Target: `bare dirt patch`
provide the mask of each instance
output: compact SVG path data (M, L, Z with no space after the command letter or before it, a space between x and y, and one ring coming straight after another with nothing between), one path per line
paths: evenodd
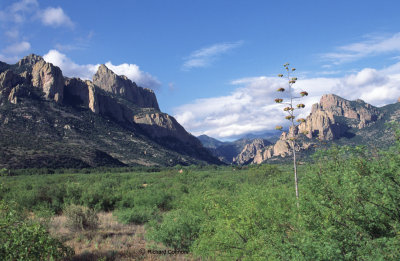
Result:
M145 239L145 229L144 225L128 225L119 223L110 211L108 214L103 212L98 214L99 220L99 225L98 229L91 231L85 231L73 232L66 227L66 216L56 216L52 218L49 227L50 232L53 236L61 239L65 245L72 247L75 252L75 256L71 259L74 261L85 260L149 260L194 260L190 254L179 254L173 253L174 250L153 242L147 242Z

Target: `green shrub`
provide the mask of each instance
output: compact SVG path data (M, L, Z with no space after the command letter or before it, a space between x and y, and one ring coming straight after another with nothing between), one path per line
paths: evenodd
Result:
M82 204L98 211L110 211L114 210L116 202L121 199L116 195L114 190L115 186L121 185L117 183L117 179L112 179L106 176L101 178L98 180L92 180L93 183L86 189L82 191L81 200Z
M400 220L400 160L399 145L377 155L371 154L362 147L334 147L327 151L320 152L317 163L313 171L304 180L304 198L301 206L302 232L297 235L304 243L298 246L300 251L315 259L322 260L336 259L340 257L344 260L400 260L400 238L399 234Z
M156 187L150 186L152 187L142 188L140 189L127 191L120 199L118 205L121 208L130 208L138 206L146 206L149 208L157 207L161 210L166 211L172 209L172 202L174 198L167 190L166 188Z
M114 213L117 217L119 221L128 224L143 224L147 222L154 216L156 212L156 208L155 207L143 206L134 206L136 207L126 209L116 210Z
M293 226L294 208L294 198L289 188L284 186L266 189L260 186L249 185L245 185L233 195L218 195L212 194L204 196L204 203L203 212L206 214L200 225L199 235L192 243L191 250L196 256L200 256L205 259L230 260L296 260L287 256L284 252L285 246L290 247L291 243L287 235Z
M166 213L163 217L162 223L158 224L154 220L152 225L151 223L152 229L150 230L149 237L156 241L161 242L168 246L176 249L185 250L189 250L189 249L193 242L198 236L199 231L202 223L199 217L192 212L187 210L178 209Z
M2 201L0 204L0 260L56 260L72 256L74 253L72 249L64 246L60 241L51 237L45 226L32 220L28 220L21 216L12 208Z
M72 231L87 230L93 230L97 228L99 222L97 214L95 211L87 207L83 206L73 205L69 205L64 209L64 213L67 218L67 224L66 222L67 227L71 229Z

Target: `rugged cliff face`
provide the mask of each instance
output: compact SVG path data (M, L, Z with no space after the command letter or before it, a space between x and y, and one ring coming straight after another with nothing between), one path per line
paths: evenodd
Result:
M20 87L19 88L20 84L24 81L19 76L15 74L10 70L6 70L6 71L1 73L0 76L0 86L2 86L2 88L0 91L0 95L7 98L11 103L16 104L18 99L17 97Z
M8 93L9 97L9 101L15 104L18 100L18 96L24 95L23 89L32 86L36 88L43 93L43 96L48 100L54 101L58 103L63 103L64 87L64 78L60 69L52 64L46 62L39 56L31 54L31 55L25 57L19 61L16 65L11 66L3 63L3 72L1 72L0 81L0 86L3 98Z
M319 104L313 105L311 113L318 111L324 111L331 112L335 116L341 116L350 119L355 120L355 124L350 127L356 127L360 129L369 126L379 120L382 116L377 108L359 99L354 101L349 101L342 98L336 95L332 94L322 96Z
M93 77L93 82L89 81L83 81L79 79L66 79L65 84L65 91L68 101L72 101L89 108L94 112L111 118L122 123L136 126L152 139L165 146L181 153L189 153L189 155L202 155L214 163L218 163L218 161L206 155L209 153L205 151L199 140L190 134L171 116L165 113L160 112L157 100L152 90L139 87L124 76L118 76L104 65L101 65L96 73Z
M0 62L0 125L3 121L0 133L0 154L4 156L0 162L0 166L7 166L18 167L38 167L48 161L56 167L93 166L101 165L103 160L105 164L117 165L124 164L159 165L190 164L198 162L221 163L208 152L195 137L191 135L172 117L160 111L156 97L152 90L140 87L126 77L117 75L104 65L100 66L92 81L64 77L58 67L44 61L42 57L35 55L28 55L13 66ZM19 129L19 139L10 139L12 134ZM54 161L41 160L52 156Z
M317 137L322 140L332 140L340 137L350 128L356 128L361 129L373 124L383 116L381 114L377 108L361 100L351 101L346 100L334 94L328 94L321 97L320 103L314 104L312 107L311 114L307 117L306 122L301 123L298 128L298 131L302 133L308 133L305 135L309 138Z
M121 76L117 75L106 67L104 64L99 66L97 73L93 77L93 84L105 91L119 96L124 98L131 102L140 107L147 108L153 108L159 110L158 102L154 93L151 89L144 88L138 87L135 83L131 81L125 76Z
M286 133L283 133L281 137L275 144L261 142L257 139L246 145L242 151L233 159L233 163L242 165L247 164L258 164L262 163L267 160L276 157L284 157L292 155L291 147L290 142L287 138ZM304 142L300 144L296 144L296 150L303 150L308 149L311 145L311 143Z
M124 76L118 76L104 65L100 65L96 73L93 77L93 81L85 81L75 78L65 80L65 90L69 103L76 103L90 108L93 112L109 116L119 121L133 122L133 117L135 109L150 108L159 111L158 103L155 95L152 90L139 87L133 82Z
M99 113L99 104L97 96L96 89L94 85L91 81L84 81L78 78L74 78L70 79L67 78L65 81L65 87L64 91L65 97L65 103L68 103L72 105L80 105L88 107L91 111L95 113Z
M252 162L256 163L261 162L262 162L262 158L261 151L267 146L272 144L266 140L262 139L255 139L250 143L245 145L243 149L235 159L234 157L233 163L240 164L246 164Z
M63 100L64 88L64 78L60 69L54 66L50 63L46 63L43 59L35 63L32 69L32 85L41 89L44 92L46 100L47 99L53 100L61 104Z

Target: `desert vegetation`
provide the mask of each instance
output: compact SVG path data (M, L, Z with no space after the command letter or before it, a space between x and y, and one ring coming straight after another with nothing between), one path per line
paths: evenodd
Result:
M299 184L303 196L299 198L300 209L295 208L296 198L292 188L293 170L291 164L236 166L179 166L160 169L112 172L106 173L75 173L9 176L8 171L3 171L1 193L1 255L9 259L23 259L30 255L37 259L83 258L88 257L106 260L140 259L151 260L176 257L137 252L141 249L164 249L179 250L181 259L252 260L398 260L400 256L400 195L400 144L398 140L390 149L370 152L363 147L335 146L327 150L318 150L312 162L298 166L302 174ZM87 245L86 250L81 247Z
M282 103L287 106L283 109L288 115L284 118L290 121L289 138L293 160L294 172L295 187L295 191L297 203L296 204L299 209L299 201L298 178L297 167L296 152L296 148L295 139L296 141L295 128L296 125L294 121L295 117L294 110L301 109L305 107L305 105L301 103L297 103L296 109L294 105L295 100L301 98L294 96L293 91L293 85L297 82L297 77L292 77L291 73L297 70L290 67L289 62L283 65L286 71L287 82L288 90L285 91L288 93L288 101L283 103L284 100L281 98L274 99L276 103ZM301 97L308 96L308 94L305 90L299 93ZM285 89L281 87L276 91L284 93ZM298 122L303 122L306 120L302 118L296 120ZM282 126L276 126L276 130L282 130ZM278 77L283 77L283 74L279 74Z

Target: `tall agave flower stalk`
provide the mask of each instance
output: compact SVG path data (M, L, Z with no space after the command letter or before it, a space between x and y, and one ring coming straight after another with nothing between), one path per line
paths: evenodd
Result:
M276 91L289 94L286 102L281 98L276 98L275 101L277 103L285 104L285 108L283 109L288 115L284 118L290 121L291 125L288 136L293 156L294 176L295 182L295 186L296 200L297 208L299 208L299 200L298 179L297 168L296 155L296 151L295 147L296 143L295 126L296 126L295 119L296 118L295 114L295 110L305 108L305 105L301 103L294 105L295 101L309 94L305 90L299 93L299 97L294 96L293 91L293 86L296 82L297 78L292 76L296 69L294 68L290 68L289 63L285 63L284 67L286 71L287 83L287 90L281 87ZM300 123L305 121L305 119L301 118L296 120L296 121ZM282 130L283 126L276 126L276 130ZM284 74L279 74L278 77L284 77Z

